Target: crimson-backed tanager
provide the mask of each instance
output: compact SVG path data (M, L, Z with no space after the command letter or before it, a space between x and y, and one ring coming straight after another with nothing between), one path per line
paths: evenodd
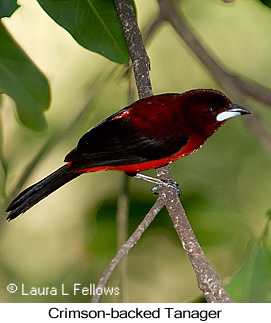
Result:
M227 119L244 114L249 114L249 110L234 104L221 92L209 89L190 90L181 94L161 94L139 100L106 118L90 129L87 133L82 136L77 145L65 158L66 164L42 180L26 189L13 200L7 209L8 215L7 219L11 220L27 210L44 198L71 180L85 173L107 170L115 170L122 171L129 175L140 177L138 173L147 170L161 167L198 150L203 144ZM159 179L153 179L154 182L161 183ZM147 176L147 180L153 180Z

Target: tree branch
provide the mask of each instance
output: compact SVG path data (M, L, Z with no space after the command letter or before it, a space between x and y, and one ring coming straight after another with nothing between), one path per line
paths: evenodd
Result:
M194 234L191 226L186 216L185 212L181 203L175 203L175 200L177 197L177 193L173 192L174 197L175 199L167 200L166 206L173 223L174 223L174 227L182 243L183 247L187 254L195 272L199 288L203 293L207 302L212 302L227 303L232 302L232 300L222 287L221 284L220 278L211 265L204 254Z
M186 44L197 57L210 73L212 77L214 77L222 87L227 87L227 83L229 82L233 83L241 89L248 95L266 104L271 104L271 90L268 88L248 79L248 78L235 74L227 70L227 69L215 56L209 48L206 51L206 46L203 46L193 29L187 22L180 9L178 10L173 4L173 0L157 0L159 5L159 16L161 20L168 21L174 29L184 41Z
M143 233L164 205L166 205L176 230L188 255L196 274L199 287L203 292L208 302L233 302L221 286L219 277L211 266L203 253L188 221L177 194L175 190L170 188L162 188L159 193L159 197L152 208L133 234L118 252L103 274L98 284L98 287L104 287L113 271L117 265L139 239ZM147 97L152 95L149 73L149 61L136 20L131 4L129 0L115 0L115 2L123 28L125 36L132 60L139 98ZM157 177L165 180L172 180L169 166L159 168L155 170ZM91 301L96 302L100 301L100 296L95 295ZM154 30L158 24L154 23Z
M128 233L128 227L129 205L128 189L129 183L130 178L123 173L121 176L121 186L117 204L117 210L116 214L117 218L117 237L118 237L117 241L118 249L121 249L122 245L127 241L128 236L127 231ZM128 302L128 281L127 277L128 267L128 260L126 256L120 264L119 273L120 271L120 284L119 286L121 291L120 296L120 302Z
M127 255L131 248L136 244L150 224L154 219L159 212L164 206L165 202L163 198L159 197L153 206L142 221L134 232L130 237L119 250L106 269L103 273L101 277L97 286L102 288L106 285L108 280L116 267L120 262L125 255ZM97 295L97 294L92 297L92 302L99 302L102 295Z
M221 284L220 278L211 265L204 254L196 237L188 220L183 207L175 190L169 190L162 187L161 194L165 197L166 203L166 207L173 223L175 229L183 245L183 247L186 252L194 270L197 280L198 286L203 293L207 302L213 302L226 303L233 302L231 298L223 288ZM166 172L170 172L170 168L159 169L157 176L163 180L171 177L171 175Z
M214 59L214 54L210 54L210 50L207 51L195 34L191 26L189 26L180 10L177 10L172 0L157 0L159 5L159 17L164 20L170 23L175 30L210 73L235 102L248 107L248 103L244 96L247 95L266 104L271 105L271 90L242 76L229 72L218 59ZM245 121L250 130L259 141L263 147L265 151L271 155L271 134L255 111L254 111L252 115Z
M117 208L117 228L118 246L119 250L128 238L128 233L129 211L129 187L130 179L124 172L121 176L121 183L120 192L118 197ZM128 302L128 257L125 257L120 264L119 273L120 271L120 284L119 286L121 291L120 296L120 302ZM127 98L128 104L134 100L134 89L131 70L128 67L127 72L127 81L128 87L127 91L128 93Z
M145 46L147 46L147 45L151 39L151 38L155 33L158 29L163 21L159 15L151 22L151 24L146 27L146 31L145 28L144 28L142 32Z
M142 39L141 33L139 29L133 8L129 0L115 0L115 4L122 24L125 37L132 61L138 94L140 99L151 96L153 95L152 91L150 78L149 74L150 66L150 61L146 52Z

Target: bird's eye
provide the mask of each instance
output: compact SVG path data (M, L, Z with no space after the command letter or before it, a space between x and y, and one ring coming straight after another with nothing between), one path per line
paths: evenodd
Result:
M208 109L208 113L211 115L215 115L216 113L216 111L214 107L209 107Z

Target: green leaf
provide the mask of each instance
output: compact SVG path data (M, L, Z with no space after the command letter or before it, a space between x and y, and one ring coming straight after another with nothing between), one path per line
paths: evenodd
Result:
M260 0L260 2L261 2L265 5L271 8L271 0Z
M128 64L129 60L129 53L120 21L114 4L114 0L38 0L39 3L48 14L52 18L61 26L67 30L80 45L90 50L98 53L117 63Z
M271 302L271 251L267 244L259 240L253 240L248 247L246 260L241 268L232 279L230 283L226 287L226 289L233 299L238 302Z
M1 0L0 3L0 18L6 17L10 17L14 12L18 7L19 9L19 5L18 5L16 0Z
M11 97L15 101L18 115L22 123L29 128L36 131L44 131L47 127L47 123L44 117L43 112L48 108L50 101L50 93L48 81L38 68L34 64L14 40L0 21L0 93L5 93Z

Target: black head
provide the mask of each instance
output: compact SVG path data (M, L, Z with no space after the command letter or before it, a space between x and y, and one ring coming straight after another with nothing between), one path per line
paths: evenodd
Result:
M187 124L196 132L207 137L208 137L229 119L236 116L251 113L246 109L238 105L233 104L224 94L220 92L215 90L209 89L204 90L200 89L201 90L192 90L184 93L183 96L184 100L183 102L184 112Z

